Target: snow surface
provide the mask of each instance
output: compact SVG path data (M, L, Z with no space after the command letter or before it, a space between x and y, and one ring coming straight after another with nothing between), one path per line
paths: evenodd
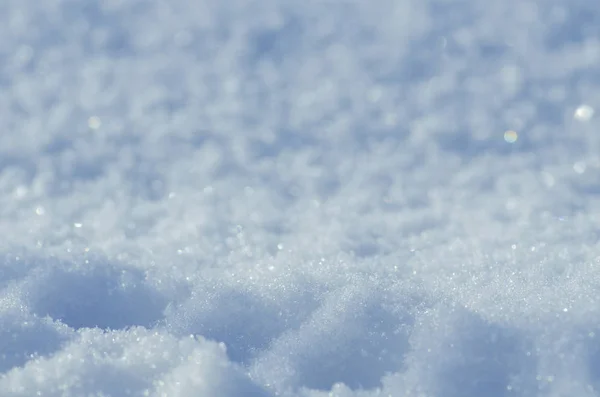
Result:
M404 396L461 397L600 396L600 121L593 111L600 108L600 3L592 0L1 0L0 9L0 396L351 397Z

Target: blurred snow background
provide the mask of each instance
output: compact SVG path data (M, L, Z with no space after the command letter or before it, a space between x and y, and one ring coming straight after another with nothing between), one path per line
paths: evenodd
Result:
M0 396L170 396L427 397L600 396L600 133L594 109L600 109L600 5L592 0L369 0L84 0L2 0L0 4Z

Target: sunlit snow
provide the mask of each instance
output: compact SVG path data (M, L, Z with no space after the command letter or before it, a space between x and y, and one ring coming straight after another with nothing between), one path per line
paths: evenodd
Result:
M64 396L233 397L587 397L600 396L600 95L600 2L589 0L1 0L0 11L0 397Z

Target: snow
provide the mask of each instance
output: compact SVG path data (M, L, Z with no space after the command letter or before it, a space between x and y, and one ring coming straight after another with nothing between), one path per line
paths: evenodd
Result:
M288 0L88 0L3 0L0 7L0 396L305 397L525 397L600 396L600 243L600 123L597 116L600 105L600 8L593 0L491 1L400 0L344 1Z

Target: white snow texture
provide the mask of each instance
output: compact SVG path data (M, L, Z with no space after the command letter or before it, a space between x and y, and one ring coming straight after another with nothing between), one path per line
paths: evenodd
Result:
M1 0L0 11L0 397L64 396L257 397L591 397L600 395L600 121L594 113L600 106L600 2L589 0Z

